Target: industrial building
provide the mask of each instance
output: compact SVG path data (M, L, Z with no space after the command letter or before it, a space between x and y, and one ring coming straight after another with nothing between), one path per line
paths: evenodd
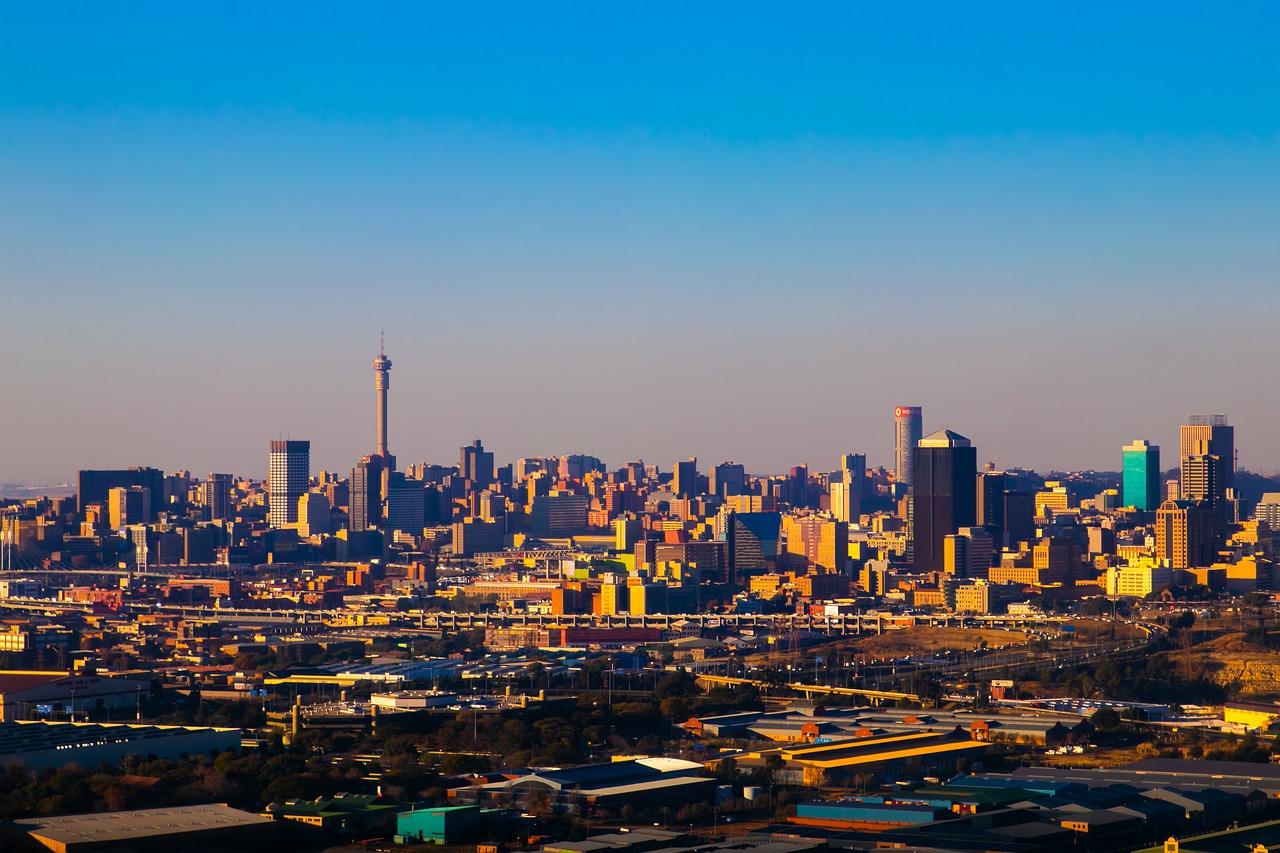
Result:
M379 830L385 822L387 829L398 807L394 802L383 801L379 795L361 795L344 793L331 797L321 797L314 800L290 800L282 803L276 802L269 804L262 816L269 819L293 821L328 832L351 832Z
M529 793L547 793L554 804L574 811L601 808L618 809L625 805L650 805L666 802L690 803L709 800L714 796L717 780L694 775L702 769L701 763L672 758L650 757L556 770L540 771L480 786L450 789L449 801L459 804L477 804Z
M396 837L402 839L444 844L454 844L470 840L479 828L482 809L475 805L414 809L397 813Z
M144 810L19 819L6 824L6 833L19 849L49 850L55 853L84 853L95 850L124 849L139 851L167 851L189 846L248 846L250 842L266 840L272 830L271 819L218 804Z
M150 689L150 682L123 676L102 676L90 673L69 674L65 671L8 670L0 672L0 721L24 720L34 716L73 715L99 709L134 712L139 701L139 690Z
M241 729L225 728L123 724L110 724L28 721L0 722L0 762L18 761L30 769L59 768L72 763L91 769L103 761L113 765L129 754L154 755L160 758L176 759L183 755L239 750L241 743Z
M978 760L986 754L989 744L950 732L917 732L904 734L876 735L847 739L832 743L752 751L735 756L738 766L748 768L766 766L770 759L777 757L783 759L782 778L791 783L810 785L846 783L857 776L872 776L883 782L932 776L951 776L960 762Z
M1060 743L1082 731L1082 717L1077 714L1012 714L989 710L979 713L967 710L953 711L880 708L827 708L809 703L794 703L784 710L768 712L743 712L691 719L685 723L686 732L699 737L759 738L783 742L813 742L828 738L835 740L884 734L919 732L967 732L974 740L1044 744Z

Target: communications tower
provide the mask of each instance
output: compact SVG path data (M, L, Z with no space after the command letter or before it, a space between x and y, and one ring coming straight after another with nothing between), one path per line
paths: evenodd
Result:
M380 349L380 354L375 361L375 385L377 396L377 455L384 457L388 457L387 419L388 403L389 375L393 362L385 355L385 343L383 339Z

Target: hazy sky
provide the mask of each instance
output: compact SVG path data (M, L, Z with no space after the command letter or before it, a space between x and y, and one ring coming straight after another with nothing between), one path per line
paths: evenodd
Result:
M479 435L502 462L533 454L594 453L609 463L737 460L759 474L801 463L829 471L845 451L891 466L893 405L923 405L926 432L946 425L972 438L982 460L1040 468L1119 468L1120 446L1139 436L1161 444L1166 467L1176 464L1177 426L1190 411L1226 412L1235 426L1242 467L1280 469L1280 8L1274 4L555 3L257 4L167 3L0 4L0 483L68 480L78 468L141 465L264 476L270 438L311 438L313 469L345 470L375 446L372 366L382 328L393 360L390 446L402 462L456 463L458 446Z

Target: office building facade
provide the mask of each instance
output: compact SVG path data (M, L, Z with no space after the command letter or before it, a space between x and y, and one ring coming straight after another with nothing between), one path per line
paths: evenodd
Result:
M945 538L958 532L960 528L974 526L976 519L976 450L967 438L949 430L941 430L920 440L913 456L912 515L913 564L917 571L945 571Z
M904 494L914 481L914 451L922 436L922 408L918 406L899 406L894 409L895 423L895 481Z
M150 493L150 516L146 521L154 521L163 499L164 491L164 471L147 467L133 467L121 470L82 470L78 472L77 511L82 514L90 503L107 503L109 491L114 488L138 486L148 489Z
M1122 505L1146 512L1156 511L1163 499L1160 486L1160 456L1159 447L1140 439L1123 447Z
M270 445L268 484L268 524L275 529L298 523L298 501L308 489L310 474L310 442L305 440L273 440Z

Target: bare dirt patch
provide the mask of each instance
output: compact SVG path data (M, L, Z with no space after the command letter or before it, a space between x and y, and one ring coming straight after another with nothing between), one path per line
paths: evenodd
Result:
M839 650L871 658L914 656L935 656L949 651L954 652L972 651L983 647L990 649L1024 644L1029 637L1023 632L978 628L938 627L919 626L887 631L883 634L845 641L838 641L829 645Z

